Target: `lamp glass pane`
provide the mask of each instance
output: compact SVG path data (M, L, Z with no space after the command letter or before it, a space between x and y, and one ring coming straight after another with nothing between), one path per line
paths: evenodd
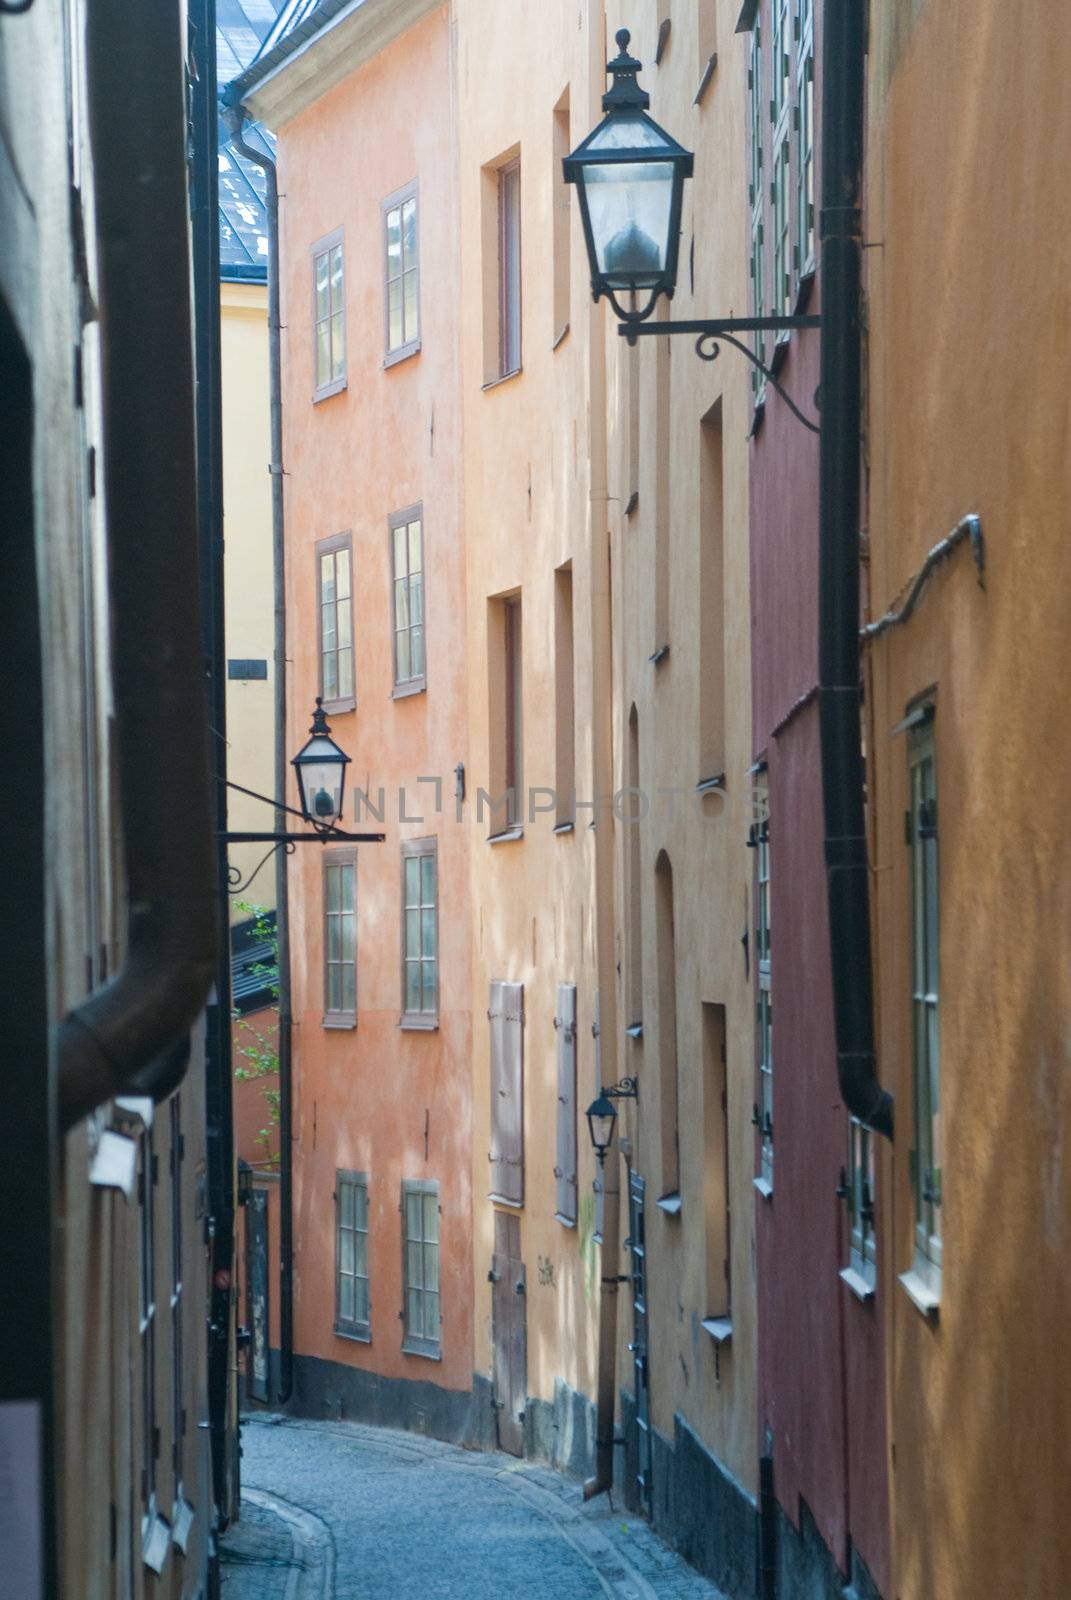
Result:
M591 228L599 269L613 288L654 284L664 271L667 259L674 179L674 164L667 162L586 164L584 179Z
M612 1139L615 1116L589 1115L593 1141L597 1148L608 1148Z

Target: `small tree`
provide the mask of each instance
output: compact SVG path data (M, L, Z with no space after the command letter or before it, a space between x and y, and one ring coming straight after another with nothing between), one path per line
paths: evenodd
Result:
M252 919L251 934L255 942L268 945L269 957L252 965L251 972L265 979L273 1002L271 1008L273 1019L264 1030L256 1028L236 1011L232 1012L240 1042L236 1043L236 1052L243 1060L233 1068L235 1081L245 1081L276 1076L279 1069L278 1040L278 939L275 921L265 907L239 900L236 907ZM271 1149L273 1127L277 1127L280 1120L280 1092L278 1087L263 1086L262 1092L270 1119L269 1125L260 1129L256 1136L271 1166L278 1164L278 1154Z

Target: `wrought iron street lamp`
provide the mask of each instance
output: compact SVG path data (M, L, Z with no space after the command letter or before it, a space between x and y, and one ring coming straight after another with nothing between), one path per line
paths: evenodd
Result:
M597 1097L587 1109L587 1117L591 1142L600 1165L604 1164L606 1155L612 1144L618 1114L614 1101L621 1098L637 1098L637 1079L625 1077L616 1085L602 1087Z
M649 96L636 82L642 63L628 54L630 32L623 28L615 35L620 54L606 65L614 84L603 96L604 119L563 162L564 179L577 187L595 301L606 295L620 319L619 332L632 345L640 335L692 334L697 354L706 361L717 357L719 340L730 344L753 362L803 425L817 434L819 426L804 415L754 350L739 335L770 331L775 333L820 326L819 315L803 315L676 321L650 321L660 295L672 300L676 286L684 180L692 175L694 157L648 116Z
M615 35L620 54L607 65L614 84L603 96L604 121L563 161L565 182L576 185L590 264L595 301L606 294L618 315L627 320L643 320L651 315L659 295L673 296L676 280L684 180L692 175L694 157L648 116L649 96L636 82L642 63L628 54L629 32L623 28ZM616 295L628 295L631 309L624 311ZM637 311L636 300L646 294L646 303Z
M317 696L315 704L309 739L291 762L295 769L303 815L319 832L329 829L342 814L345 777L345 769L351 759L333 740L322 706L322 698Z

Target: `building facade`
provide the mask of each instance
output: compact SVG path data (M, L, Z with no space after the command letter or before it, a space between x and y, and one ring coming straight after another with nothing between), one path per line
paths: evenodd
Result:
M285 38L258 61L247 103L278 140L285 435L289 727L300 731L319 696L335 737L352 761L344 827L384 835L383 842L303 847L290 863L294 1087L295 1404L314 1414L361 1414L461 1440L487 1433L491 1409L473 1410L468 842L456 811L468 764L464 667L466 600L456 308L459 292L453 36L447 6L370 3L349 17L326 5L312 40Z
M1069 871L1063 846L1069 779L1066 643L1071 601L1066 553L1067 500L1064 245L1015 252L1013 273L1003 269L1014 241L1064 239L1067 195L1057 179L1070 116L1062 88L1071 56L1071 20L1059 9L1047 16L1044 51L1035 56L1001 12L967 29L968 8L883 4L871 13L866 236L883 244L866 252L870 357L867 526L870 623L898 613L933 547L943 552L912 606L865 643L882 1078L896 1097L896 1137L884 1218L894 1594L939 1599L1003 1591L1040 1596L1062 1592L1071 1555L1061 1487L1069 1477L1067 1377L1052 1359L1070 1311L1067 1261L1071 1197L1066 1159Z

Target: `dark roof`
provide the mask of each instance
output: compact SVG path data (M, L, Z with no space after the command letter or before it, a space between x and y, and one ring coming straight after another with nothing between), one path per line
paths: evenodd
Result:
M242 71L234 83L234 92L242 99L251 84L271 72L349 5L353 0L282 0L277 25L265 39L263 49Z
M273 934L269 939L257 938L254 918L233 926L231 931L232 1006L241 1015L273 1005L276 997L273 991L277 982L277 963L274 935L276 916L274 911L264 912L262 920L270 924Z
M222 279L265 281L267 272L267 248L264 175L261 169L235 150L221 121L219 129L219 194L220 270ZM265 40L276 34L285 14L293 8L296 0L217 0L216 24L217 81L221 90L255 60ZM274 137L257 123L246 130L247 141L274 157ZM308 7L316 0L299 0Z

